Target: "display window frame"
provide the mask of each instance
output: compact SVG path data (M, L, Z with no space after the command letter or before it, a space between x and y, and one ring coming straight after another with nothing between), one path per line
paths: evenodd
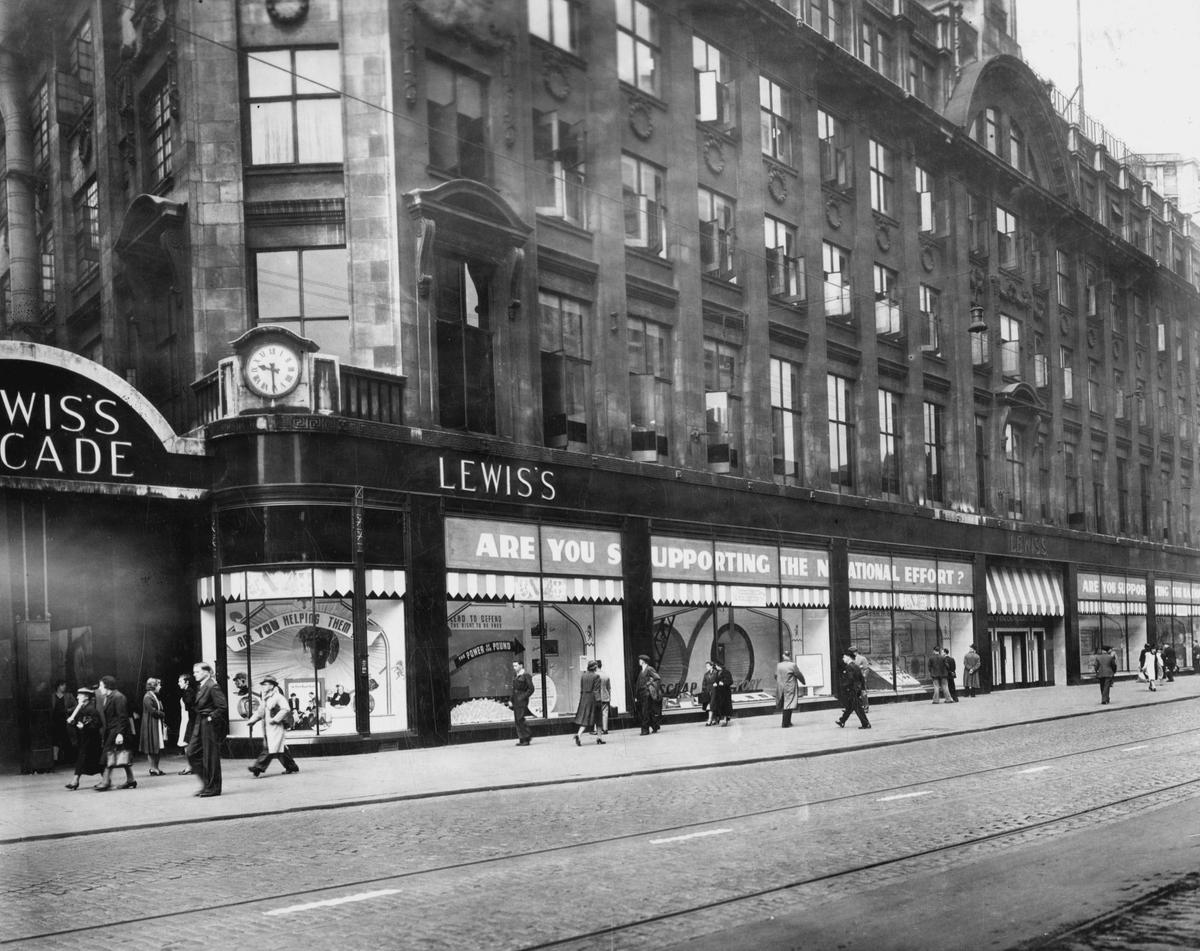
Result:
M1156 578L1154 583L1155 627L1155 641L1162 645L1166 636L1176 649L1176 662L1180 670L1195 670L1200 649L1200 584L1177 578Z
M1145 576L1119 574L1100 570L1082 570L1076 574L1078 645L1081 678L1092 679L1096 677L1091 661L1102 645L1116 648L1118 674L1135 672L1139 669L1138 658L1142 648L1151 638L1148 619L1148 584Z

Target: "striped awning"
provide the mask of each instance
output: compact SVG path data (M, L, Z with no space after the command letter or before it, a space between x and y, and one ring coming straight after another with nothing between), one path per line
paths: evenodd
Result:
M857 590L852 589L849 593L850 607L854 609L862 609L881 610L893 608L893 595L891 591L879 591Z
M251 600L268 600L306 598L350 598L354 592L354 576L351 568L318 568L274 571L245 571L223 572L220 577L222 602L229 603ZM370 569L365 572L366 598L402 598L406 592L406 572L401 569ZM197 579L197 603L202 606L215 604L216 592L215 580L211 575Z
M1137 616L1146 614L1146 603L1138 602L1090 600L1080 600L1077 604L1078 613L1082 615L1128 615Z
M484 601L541 601L580 603L620 603L623 599L623 582L619 579L548 576L527 576L489 573L447 572L447 593L450 598Z
M812 588L782 587L778 590L778 602L784 606L803 607L828 607L830 601L829 588Z
M406 593L406 571L397 569L367 569L365 575L366 598L386 598L391 599L404 597Z
M972 612L974 608L974 599L972 595L958 594L949 594L941 593L935 596L938 610L960 612Z
M623 581L619 579L554 576L544 576L542 580L542 589L545 600L549 602L588 603L605 603L614 604L623 602Z
M655 604L715 604L715 587L711 584L684 582L657 581L652 583L652 596Z
M989 614L1000 615L1031 615L1062 616L1065 612L1061 577L1058 573L1045 569L993 566L988 568L986 582Z

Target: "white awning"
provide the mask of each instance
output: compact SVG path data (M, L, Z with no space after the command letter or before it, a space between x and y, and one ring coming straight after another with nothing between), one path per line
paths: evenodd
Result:
M828 607L830 599L828 588L814 588L782 587L779 590L779 603L785 606L812 607Z
M525 602L536 601L575 603L621 603L623 599L623 583L620 579L561 576L527 576L489 573L447 572L447 591L449 597L458 599Z
M855 590L851 589L849 593L850 607L854 609L886 610L893 608L893 595L891 591L877 591Z
M989 615L1025 615L1062 616L1065 612L1061 576L1056 572L1046 569L994 566L988 568L986 581Z
M711 584L684 582L656 582L652 582L652 596L654 604L715 604L715 587Z

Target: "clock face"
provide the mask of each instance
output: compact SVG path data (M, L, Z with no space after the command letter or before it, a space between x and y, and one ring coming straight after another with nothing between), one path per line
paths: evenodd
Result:
M245 378L250 389L261 396L273 398L283 396L295 388L299 381L301 365L299 356L293 349L278 343L268 343L256 347L248 354L245 364Z

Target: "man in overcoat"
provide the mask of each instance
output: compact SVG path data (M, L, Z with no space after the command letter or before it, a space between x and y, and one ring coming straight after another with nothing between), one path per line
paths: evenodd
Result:
M187 747L187 758L193 773L202 779L202 787L195 795L201 797L220 796L222 789L221 744L228 734L228 705L227 698L214 678L212 666L206 663L196 663L193 668L193 676L197 683L195 707L193 714L196 724Z
M642 654L638 656L639 670L635 684L635 698L642 736L658 732L661 725L662 682L659 673L651 666L649 655Z
M842 658L840 674L840 680L843 696L844 706L840 717L835 721L839 727L843 727L852 712L856 714L860 722L860 729L870 729L871 725L867 717L863 704L865 689L865 679L861 669L847 652Z
M529 701L534 692L533 680L520 661L513 661L512 665L514 673L511 690L511 703L518 740L517 746L527 746L531 744L532 735L526 721L529 711Z
M1108 645L1103 645L1093 658L1093 669L1098 679L1101 696L1101 705L1107 705L1110 701L1110 692L1117 670L1116 658L1111 652Z
M792 724L792 714L801 696L800 689L805 683L805 678L789 652L783 651L776 669L777 691L777 701L782 714L781 728L790 728Z

